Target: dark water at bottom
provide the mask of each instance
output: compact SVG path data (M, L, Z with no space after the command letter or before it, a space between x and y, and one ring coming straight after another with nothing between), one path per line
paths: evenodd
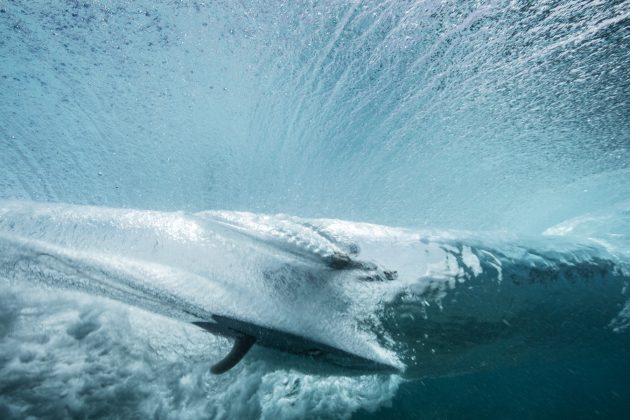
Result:
M630 412L630 349L619 351L624 344L619 342L610 342L599 350L597 355L589 354L589 349L579 349L573 356L552 364L532 364L448 378L427 379L402 384L389 407L384 407L374 413L362 411L355 414L352 419L373 420L386 418L407 419L570 419L627 419Z

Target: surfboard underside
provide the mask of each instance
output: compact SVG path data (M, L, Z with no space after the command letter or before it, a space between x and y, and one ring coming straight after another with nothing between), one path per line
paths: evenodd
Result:
M213 315L213 322L198 321L192 323L210 332L235 339L234 347L228 356L213 367L213 373L223 373L238 363L245 355L253 343L269 348L311 359L315 361L327 363L341 368L359 373L392 373L398 371L395 367L322 343L294 334L219 315Z

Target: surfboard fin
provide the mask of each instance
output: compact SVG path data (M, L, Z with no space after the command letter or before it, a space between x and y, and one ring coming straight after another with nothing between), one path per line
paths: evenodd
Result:
M223 374L238 364L251 348L256 340L254 337L246 335L240 335L242 336L236 337L231 351L220 361L211 367L211 373L216 374Z

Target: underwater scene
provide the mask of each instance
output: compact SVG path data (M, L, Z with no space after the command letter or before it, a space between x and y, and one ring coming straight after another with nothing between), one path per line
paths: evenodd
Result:
M0 418L237 419L627 419L630 412L630 1L273 0L0 0Z

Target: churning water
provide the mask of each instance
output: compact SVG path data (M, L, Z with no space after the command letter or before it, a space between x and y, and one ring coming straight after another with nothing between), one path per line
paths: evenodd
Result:
M317 418L486 418L623 417L630 409L630 5L625 1L164 1L64 0L59 2L0 0L0 417ZM236 367L221 376L212 375L208 368L230 350L231 340L211 334L190 323L220 316L311 340L325 349L296 355L256 345ZM360 359L361 369L346 369Z

